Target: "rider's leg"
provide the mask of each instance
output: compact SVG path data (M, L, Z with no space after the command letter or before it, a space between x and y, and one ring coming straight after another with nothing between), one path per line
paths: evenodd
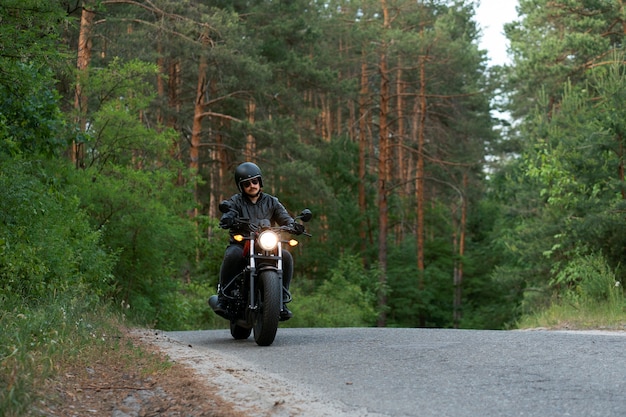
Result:
M291 254L287 251L283 249L283 286L288 292L293 273L293 259ZM283 300L285 301L289 299L289 294L286 294L283 290Z
M243 246L239 244L230 244L226 249L220 271L220 287L222 288L231 281L230 280L242 271L245 266L245 259L243 255Z
M291 297L289 292L289 288L293 273L293 259L291 254L287 251L283 249L283 303L291 301ZM288 309L286 304L284 304L283 309L280 314L280 320L282 321L287 320L293 317L293 313Z

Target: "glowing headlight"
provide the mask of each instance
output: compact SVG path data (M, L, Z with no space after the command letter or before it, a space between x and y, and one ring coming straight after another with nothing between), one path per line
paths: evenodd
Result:
M269 231L263 231L259 236L258 241L259 245L263 250L268 251L275 249L277 245L279 240L279 236L275 232Z

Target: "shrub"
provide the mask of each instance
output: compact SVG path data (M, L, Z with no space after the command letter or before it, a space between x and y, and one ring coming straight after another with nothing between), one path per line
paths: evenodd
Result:
M0 201L0 296L7 298L16 297L33 302L64 293L102 295L109 291L112 278L111 272L115 259L100 246L101 234L92 230L85 214L79 207L78 200L46 169L41 161L20 161L4 160L0 174L0 187L3 191L3 197Z
M294 287L294 298L298 301L293 304L294 318L285 323L291 327L365 327L374 325L378 314L376 309L378 280L376 270L366 270L357 256L349 255L342 255L337 264L330 272L329 277L317 288L313 294L308 296L300 293L298 285Z

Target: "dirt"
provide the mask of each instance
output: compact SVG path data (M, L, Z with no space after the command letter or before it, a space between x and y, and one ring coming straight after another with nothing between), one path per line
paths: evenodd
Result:
M160 349L146 340L146 336L153 334L156 338L157 332L144 330L140 331L128 331L122 336L123 340L115 351L102 352L101 357L61 364L59 375L46 381L43 388L43 400L38 401L34 415L45 416L81 417L86 416L138 417L161 416L166 417L183 416L187 417L198 416L242 417L248 414L240 410L236 410L233 403L224 399L216 393L216 388L208 383L187 365L174 361Z
M53 416L76 417L81 416L146 417L152 416L175 417L217 416L222 417L288 417L302 416L311 417L362 416L362 413L344 412L339 404L331 404L301 388L297 389L276 377L263 374L210 350L201 350L169 338L160 331L140 329L126 330L118 349L113 352L102 352L101 357L64 364L58 377L46 381L43 395L44 399L38 403L35 415L49 417ZM146 354L137 355L138 348Z

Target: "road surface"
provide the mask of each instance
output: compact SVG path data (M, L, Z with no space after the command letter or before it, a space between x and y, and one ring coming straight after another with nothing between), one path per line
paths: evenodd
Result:
M346 328L342 329L279 329L275 342L271 347L258 347L253 340L235 341L227 330L155 333L156 341L173 359L191 364L226 398L230 398L251 416L290 416L447 417L534 416L626 417L626 332L504 331L368 328Z

